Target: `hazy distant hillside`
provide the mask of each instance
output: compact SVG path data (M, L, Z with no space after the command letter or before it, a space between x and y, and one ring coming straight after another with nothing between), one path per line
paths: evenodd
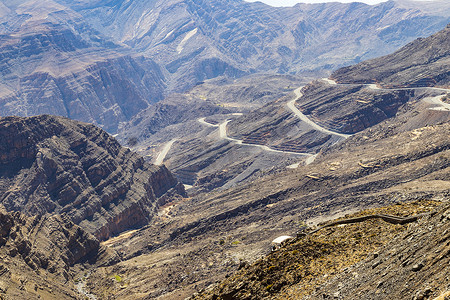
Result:
M250 3L238 0L220 0L204 1L180 0L160 1L124 0L70 1L66 0L20 1L8 0L0 4L0 116L14 115L27 116L48 113L94 123L115 134L121 123L128 121L141 111L162 99L171 91L183 91L206 79L224 76L230 78L261 72L317 75L368 58L388 53L416 37L429 35L449 22L450 4L443 2L441 6L422 4L388 2L376 6L334 3L311 5L302 4L291 8L275 8L259 3Z
M450 79L450 23L445 29L425 39L418 39L392 54L360 63L356 65L340 69L333 73L332 77L343 83L349 82L354 83L378 83L384 86L448 86Z
M149 59L135 56L127 50L103 37L84 22L81 16L69 9L52 1L25 1L21 2L7 1L0 8L0 116L16 115L28 116L46 113L64 116L97 124L111 132L115 131L119 123L128 120L151 103L161 100L165 88L164 77L159 66Z
M307 71L328 70L389 53L417 37L429 35L443 27L450 21L450 3L443 3L438 7L424 3L398 3L391 1L374 6L358 3L300 4L291 8L275 8L259 3L250 3L239 0L169 0L133 1L115 0L79 1L57 0L73 8L85 17L88 22L101 32L117 41L125 44L153 59L165 67L171 80L170 89L179 91L200 81L222 75L233 77L255 72L297 73Z

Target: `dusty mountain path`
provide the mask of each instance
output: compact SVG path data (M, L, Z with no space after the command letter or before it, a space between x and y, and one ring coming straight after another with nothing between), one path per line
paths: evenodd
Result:
M308 117L298 110L295 106L295 102L303 96L302 92L301 91L304 87L300 87L294 91L296 97L292 100L287 103L287 107L299 118L304 122L314 128L315 130L320 131L327 134L334 135L341 137L345 139L351 136L352 135L347 134L343 134L332 131L322 127L309 119Z
M174 139L165 144L164 148L162 150L159 154L154 163L156 165L162 165L165 158L170 150L172 146L176 141L176 139Z
M362 85L374 90L390 91L407 90L417 90L422 89L427 90L440 91L446 93L450 93L450 89L441 88L433 87L422 87L400 88L386 88L380 87L375 84L356 84L358 85ZM435 110L450 111L450 104L443 102L442 99L446 94L436 96L432 97L427 97L422 100L425 102L430 103L438 105L437 107L428 108L431 110ZM326 78L322 78L322 82L323 81L331 85L335 85L348 86L354 84L348 84L338 83L332 79ZM300 87L298 92L299 94L301 89ZM295 92L297 93L297 89Z
M264 145L252 144L248 143L244 143L243 140L240 140L232 138L227 135L227 124L232 120L227 120L222 123L219 125L212 124L205 121L205 118L201 118L197 120L202 124L212 127L219 127L219 138L227 140L233 142L240 145L256 147L260 148L265 151L268 151L278 153L294 154L295 155L306 156L310 157L315 155L308 153L304 153L294 152L288 151L276 150Z

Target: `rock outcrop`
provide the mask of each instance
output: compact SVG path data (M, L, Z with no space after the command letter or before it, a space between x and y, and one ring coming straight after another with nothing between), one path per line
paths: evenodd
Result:
M29 217L17 212L13 213L9 213L2 207L0 213L0 246L5 249L9 256L14 257L19 255L32 270L45 269L52 273L62 273L67 272L69 267L77 263L91 259L95 259L100 247L99 241L93 236L87 233L65 217L57 216L39 216Z
M8 211L20 211L29 215L60 214L65 213L72 221L102 240L129 228L147 224L152 218L158 205L162 205L172 197L178 197L184 193L184 189L164 166L158 167L146 163L142 157L121 146L118 142L104 131L94 126L63 118L44 115L30 118L10 117L0 119L0 201Z
M128 121L141 110L162 99L165 87L165 78L159 66L151 60L134 54L124 47L114 43L102 36L83 21L81 17L69 9L51 1L25 1L21 5L8 2L9 11L0 17L1 26L0 31L0 116L16 115L21 116L29 116L43 114L59 115L86 122L95 123L111 133L115 132L120 122Z
M74 281L77 281L74 265L86 264L84 265L94 264L103 265L113 258L107 250L101 247L98 240L65 217L59 216L37 216L29 217L17 212L8 213L0 204L0 299L40 299L40 297L48 297L62 299L73 299L80 296L75 287Z
M450 65L450 23L446 28L431 36L426 38L420 38L414 41L392 54L363 62L352 66L340 69L332 74L332 78L342 83L377 83L383 86L392 87L442 86L447 87L450 81L450 74L448 66Z

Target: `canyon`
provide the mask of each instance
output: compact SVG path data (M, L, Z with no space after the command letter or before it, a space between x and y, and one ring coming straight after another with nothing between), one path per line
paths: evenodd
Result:
M238 0L191 1L53 0L7 0L0 4L0 238L0 299L355 299L445 299L450 293L448 276L450 124L449 41L450 4L446 1L420 4L409 1L390 1L372 6L359 3L300 4L282 9ZM287 243L273 244L279 236L291 236Z

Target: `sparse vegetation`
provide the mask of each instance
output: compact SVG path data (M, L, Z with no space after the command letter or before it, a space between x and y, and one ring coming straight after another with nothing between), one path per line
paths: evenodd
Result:
M407 226L391 224L378 219L373 219L361 223L353 224L348 224L343 227L330 227L316 233L297 240L261 259L252 265L243 267L241 271L227 279L213 290L193 299L209 299L211 295L232 294L237 299L245 298L245 295L252 295L247 299L260 299L276 295L278 299L300 299L304 296L309 294L329 276L333 275L363 259L368 255L389 241L395 236L406 230ZM438 206L441 202L431 201L416 201L410 203L394 205L376 209L371 209L345 218L349 218L366 215L377 214L409 215L431 210Z

